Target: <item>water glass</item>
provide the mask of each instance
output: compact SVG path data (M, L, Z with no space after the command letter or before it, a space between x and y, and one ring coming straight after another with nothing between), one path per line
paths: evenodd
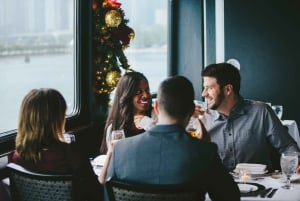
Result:
M281 188L288 189L292 189L293 187L291 184L291 177L295 172L298 165L298 153L296 152L285 152L281 154L280 164L281 166L282 172L286 177L286 184Z
M205 102L198 100L194 100L194 103L197 108L197 106L200 107L200 111L199 118L201 118L207 110L208 109L207 100L203 101Z
M275 113L280 120L282 119L283 111L283 106L281 105L272 105L272 108Z
M75 141L75 135L70 133L65 133L63 134L65 142L70 143L76 142Z

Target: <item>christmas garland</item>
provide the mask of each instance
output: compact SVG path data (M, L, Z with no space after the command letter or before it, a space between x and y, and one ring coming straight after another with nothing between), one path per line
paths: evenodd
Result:
M121 7L121 3L117 2L117 0L93 0L93 4L92 4L94 19L94 50L94 72L95 76L94 83L94 92L98 95L103 95L107 97L113 91L117 84L121 76L121 67L126 71L133 71L128 63L127 58L124 53L123 50L128 47L130 42L134 37L134 33L133 29L127 26L129 20L124 18L125 14Z

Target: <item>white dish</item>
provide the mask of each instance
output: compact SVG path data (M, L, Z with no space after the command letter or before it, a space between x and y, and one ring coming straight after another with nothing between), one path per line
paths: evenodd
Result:
M91 161L91 164L94 166L103 166L106 158L106 155L100 155L96 157Z
M263 164L247 163L240 163L236 165L235 172L239 173L239 170L246 170L251 174L265 174L267 171L267 166Z
M92 160L91 159L91 164L93 167L94 173L98 176L100 176L102 168L103 168L105 160L106 160L106 155L100 155L96 157Z
M247 193L249 192L258 190L258 187L254 185L250 184L239 183L238 186L239 188L241 193Z
M268 170L260 171L252 171L250 170L248 171L251 176L257 176L264 175L268 173ZM237 174L239 174L240 170L241 169L234 169L233 172Z

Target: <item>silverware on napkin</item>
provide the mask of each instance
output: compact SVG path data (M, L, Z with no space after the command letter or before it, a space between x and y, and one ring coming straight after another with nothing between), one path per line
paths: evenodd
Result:
M272 188L268 188L266 189L260 193L260 197L264 198L264 196L265 198L267 194L272 191Z
M272 198L278 189L273 189L267 196L268 198Z

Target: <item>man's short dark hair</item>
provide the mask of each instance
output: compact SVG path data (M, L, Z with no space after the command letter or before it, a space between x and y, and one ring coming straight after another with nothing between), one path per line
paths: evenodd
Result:
M186 116L191 114L194 109L194 89L192 84L186 77L182 76L176 76L168 78L161 83L158 90L158 95L157 99L159 104L168 115L174 118L179 119L186 118Z
M230 84L233 86L233 89L236 94L239 94L241 78L239 70L231 64L227 63L219 63L217 64L212 64L208 65L205 69L202 70L201 76L204 77L212 77L216 78L217 82L220 86L220 88L223 88L225 85Z

